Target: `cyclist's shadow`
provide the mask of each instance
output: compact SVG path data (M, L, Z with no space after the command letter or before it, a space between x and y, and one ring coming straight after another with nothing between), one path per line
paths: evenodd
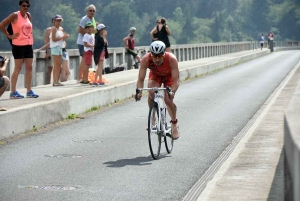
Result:
M146 157L138 157L130 159L121 159L114 161L109 161L102 164L108 165L106 166L108 167L117 167L134 166L140 166L151 165L154 160L152 160L154 159L150 156ZM162 154L161 154L159 159L158 160L168 157L170 157L170 156Z

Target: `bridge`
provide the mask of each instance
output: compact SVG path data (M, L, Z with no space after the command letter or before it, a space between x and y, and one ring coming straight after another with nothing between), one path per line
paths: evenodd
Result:
M218 200L249 196L248 199L265 200L276 194L276 189L272 183L276 181L277 169L284 162L286 178L286 200L299 200L299 184L299 147L297 138L299 131L299 96L299 87L297 81L300 77L299 69L300 63L297 62L283 81L269 97L262 107L246 125L232 143L235 146L228 146L224 152L214 161L206 173L201 174L201 178L191 188L186 190L184 196L176 194L176 199L181 198L185 200ZM110 82L108 88L93 88L77 84L75 80L80 58L76 50L69 50L71 74L71 78L64 87L56 88L45 84L45 73L44 52L35 53L33 86L41 98L26 100L9 100L7 91L0 99L1 107L5 107L9 110L0 114L0 138L4 144L1 148L6 149L14 138L22 136L64 120L71 116L79 117L95 108L106 107L130 100L135 91L135 86L138 70L131 68L131 61L125 53L124 48L109 48L110 58L104 65L110 68L121 65L125 66L127 70L121 72L103 75ZM270 57L274 60L279 52L289 50L299 57L299 51L291 51L300 49L298 42L277 42L274 53L270 54L270 49L260 50L257 42L241 42L239 43L226 43L206 44L184 45L172 46L173 50L179 61L180 79L183 83L188 83L197 78L203 78L209 75L216 74L221 70L261 58ZM255 133L254 129L259 130L265 127L270 128L274 126L273 122L283 122L284 107L288 108L285 114L284 145L285 160L283 162L280 151L280 141L275 140L279 136L265 135L260 132ZM256 135L256 139L264 137L265 142L256 143L254 147L245 149L245 145L254 145L251 141ZM237 168L238 163L249 170L246 175L233 174L233 172L242 172L241 168ZM9 196L5 193L13 189L0 188L0 196ZM248 156L258 161L246 161L242 154L248 151ZM17 88L25 87L20 74ZM271 162L259 160L259 156L272 158ZM8 75L12 74L13 64L10 64ZM23 184L22 188L34 188L34 186ZM271 133L282 129L279 124ZM284 95L283 92L286 86L289 90ZM11 57L10 53L0 53L6 56ZM259 168L254 167L255 163L261 164ZM229 187L226 183L230 183L235 189ZM147 47L137 47L146 51ZM253 185L246 185L250 180ZM24 94L25 89L18 90ZM265 175L267 169L271 174ZM200 101L206 99L203 97L198 99ZM255 186L260 188L258 193ZM279 100L279 105L274 104ZM180 144L180 139L175 147ZM242 165L248 162L248 166ZM256 156L250 155L254 152ZM278 55L283 58L285 55ZM293 57L293 61L298 59ZM292 84L287 84L294 80ZM0 167L4 168L2 163ZM144 117L140 118L145 121Z

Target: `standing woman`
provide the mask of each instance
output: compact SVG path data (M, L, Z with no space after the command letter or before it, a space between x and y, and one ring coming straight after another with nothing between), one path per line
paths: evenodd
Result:
M62 27L60 26L63 19L61 15L56 15L54 18L55 22L50 34L50 43L51 53L53 57L54 66L53 69L53 86L62 86L64 85L59 82L59 79L61 70L62 58L62 49L65 45L64 44L64 40L69 37L69 34L65 34Z
M26 97L29 98L36 98L40 97L31 90L32 74L33 50L33 39L31 17L30 13L28 12L30 5L30 0L20 0L19 3L20 10L11 14L0 23L0 29L8 38L12 40L12 53L14 57L14 65L15 63L14 71L11 77L11 88L10 99L21 99L25 97L21 95L16 91L16 85L18 77L22 67L23 62L25 63L26 71L26 77L25 82L27 90ZM9 34L5 27L11 23L12 26L13 34Z
M171 49L169 40L168 36L171 35L171 32L169 28L166 23L166 19L165 18L161 18L161 20L156 22L159 22L156 27L154 27L152 31L151 30L150 35L153 41L154 41L158 40L164 42L166 46L166 52L171 52Z
M99 24L97 27L97 32L95 35L94 55L94 61L97 66L98 64L98 67L95 73L95 83L99 75L99 77L100 82L99 85L100 86L108 86L103 82L102 78L102 74L103 64L105 58L108 58L108 49L107 51L108 42L106 38L107 34L106 27L104 24Z

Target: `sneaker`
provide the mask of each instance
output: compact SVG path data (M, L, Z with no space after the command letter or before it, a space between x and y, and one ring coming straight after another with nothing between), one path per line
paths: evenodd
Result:
M97 87L99 84L95 82L91 84L93 88L94 87Z
M21 95L20 95L16 90L14 93L10 93L10 99L21 99L25 97Z
M103 82L100 82L98 86L102 87L109 86Z
M29 91L31 92L27 92L26 97L27 98L37 98L40 96L36 94L31 90Z

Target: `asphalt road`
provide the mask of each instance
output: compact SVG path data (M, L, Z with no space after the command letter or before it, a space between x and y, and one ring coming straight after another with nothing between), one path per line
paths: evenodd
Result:
M176 101L178 108L178 118L181 134L180 139L175 142L174 149L171 154L167 154L163 146L161 159L155 161L151 158L148 146L146 129L148 110L145 96L140 102L136 102L132 99L94 113L84 119L80 119L64 125L58 125L51 129L15 140L0 146L0 201L8 201L41 200L45 201L56 200L87 200L91 201L98 200L181 200L199 179L231 142L233 138L237 135L300 59L300 51L275 52L275 53L196 79L183 82L176 94Z

